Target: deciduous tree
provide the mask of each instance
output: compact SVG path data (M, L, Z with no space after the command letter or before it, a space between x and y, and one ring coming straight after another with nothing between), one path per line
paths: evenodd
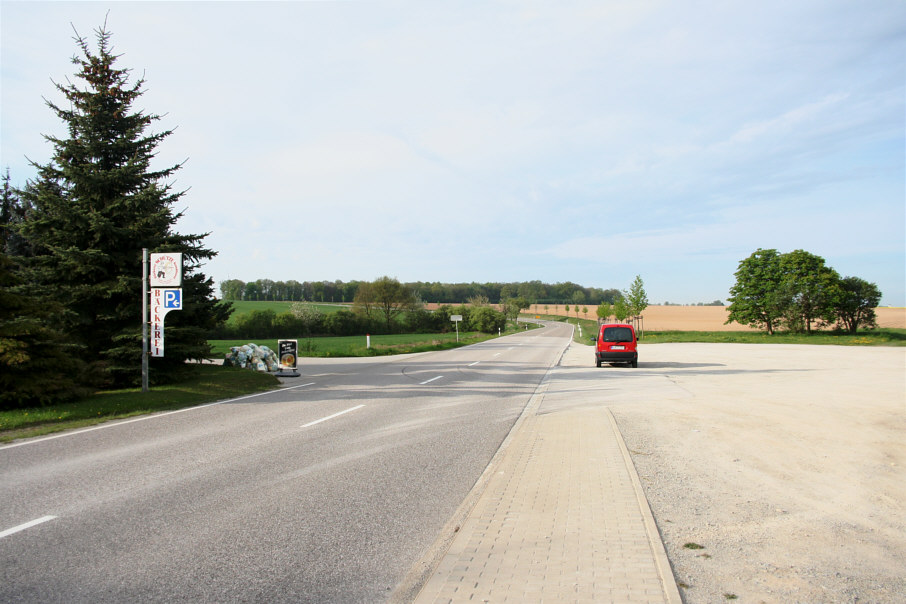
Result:
M223 300L238 301L243 299L243 294L247 283L237 279L227 279L220 282L221 295Z
M877 326L875 309L880 302L882 294L877 285L856 277L848 276L840 280L839 293L834 305L837 318L849 332L855 333L860 326L869 327Z
M747 258L741 261L735 274L736 282L730 290L727 324L734 321L741 324L765 329L771 335L783 316L784 306L781 288L783 277L780 255L776 249L759 249Z
M527 299L520 297L513 297L504 301L504 312L506 319L516 322L521 311L523 309L529 308L530 303Z
M291 304L291 313L301 322L308 340L308 350L311 354L312 346L312 339L313 330L322 323L324 314L319 308L312 304L299 302Z
M583 291L578 290L574 292L573 291L572 300L574 303L573 307L577 317L577 325L578 325L580 306L578 305L585 303L585 295Z
M622 296L616 299L613 306L613 314L617 321L622 322L630 315L630 310L625 298Z
M640 316L643 311L648 307L648 300L643 281L639 275L637 275L630 287L629 291L622 296L626 299L627 309L630 315L635 317Z
M789 329L796 331L804 330L810 334L814 321L832 322L835 317L834 302L839 292L839 275L831 268L826 266L824 258L802 250L797 250L781 255L780 264L782 275L780 291L784 307L784 315Z
M597 316L600 320L605 320L613 315L613 305L606 301L602 301L597 308L596 312Z
M404 311L417 309L418 305L414 292L409 288L401 284L397 279L384 276L371 283L364 283L360 285L354 301L354 307L369 316L375 313L380 316L388 333L392 332L395 318Z

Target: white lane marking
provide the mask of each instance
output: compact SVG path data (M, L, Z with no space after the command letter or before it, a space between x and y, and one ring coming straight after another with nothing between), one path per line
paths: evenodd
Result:
M493 355L495 357L500 356L500 354L503 354L499 352Z
M48 515L42 517L6 530L0 532L0 539L29 528L57 518L56 516Z
M474 366L480 363L482 361L476 361L472 363L471 363L468 365L469 367Z
M337 417L356 410L366 406L363 404L345 410L323 418L313 421L300 427L305 428L310 427Z
M425 385L434 381L442 378L444 376L440 375L442 376L437 376L435 377L420 383L420 385Z
M189 407L168 412L158 413L143 416L128 420L116 421L85 429L71 432L66 432L55 435L3 446L0 446L0 450L8 449L76 435L99 430L111 428L133 423L167 416L188 411L235 402L269 394L305 387L316 384L313 382L275 390L268 391L244 396L226 400Z

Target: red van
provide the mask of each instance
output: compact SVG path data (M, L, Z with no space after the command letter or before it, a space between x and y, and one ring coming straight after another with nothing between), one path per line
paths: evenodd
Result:
M633 326L628 324L605 324L600 327L595 346L595 359L597 367L601 367L602 363L626 363L635 369L638 365L637 339Z

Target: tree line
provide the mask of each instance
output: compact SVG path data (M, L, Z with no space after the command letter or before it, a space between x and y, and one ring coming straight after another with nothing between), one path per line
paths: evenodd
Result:
M21 189L11 187L8 169L4 177L0 213L0 409L45 404L73 398L98 389L134 385L141 381L142 335L142 251L183 253L182 311L167 316L165 357L151 359L152 382L178 378L186 368L185 360L206 358L210 353L208 334L228 319L231 306L214 298L214 282L198 269L217 253L204 246L205 234L179 234L174 226L182 214L173 208L185 194L167 184L182 164L155 169L150 166L159 146L173 131L149 131L160 116L132 108L144 92L144 79L131 80L129 69L119 68L105 27L96 30L97 50L76 33L75 78L52 84L65 98L65 103L44 102L65 125L66 136L43 136L53 148L48 163L30 162L38 174Z
M735 274L736 280L730 291L727 323L734 322L764 329L771 335L778 329L810 333L813 327L835 327L854 333L861 327L877 327L875 309L880 302L882 294L877 285L860 278L851 276L843 277L827 264L824 258L803 250L781 253L774 249L759 249L741 261Z
M521 310L529 306L529 302L521 298L507 299L500 310L493 308L487 298L480 296L471 297L466 304L453 305L445 304L432 311L426 310L412 287L388 276L384 276L372 282L359 282L350 308L325 312L310 302L294 302L290 311L279 314L269 309L253 310L218 328L214 337L221 339L293 336L345 336L363 334L386 334L402 332L418 333L447 332L456 328L450 319L454 315L462 315L462 330L494 333L505 328L507 319L516 320Z
M500 283L496 282L476 283L408 282L402 284L412 290L417 299L424 303L457 304L476 298L485 298L492 304L501 304L512 298L523 298L533 304L598 304L603 301L614 304L621 295L620 290L589 287L570 282L551 284L536 281ZM221 299L228 301L294 301L352 303L360 286L368 281L302 281L294 280L278 281L263 279L247 282L237 279L227 279L220 282Z
M505 328L508 317L504 312L488 306L454 305L442 305L433 311L420 308L405 312L393 318L389 324L377 313L368 314L348 309L325 312L310 302L294 302L290 311L279 313L270 309L253 310L238 316L232 321L218 327L211 332L212 339L248 340L258 338L296 338L300 337L373 335L396 333L447 333L455 330L455 325L451 320L452 315L461 315L463 319L459 326L459 331L476 331L493 334Z
M509 297L500 302L492 302L484 295L474 295L461 304L442 304L435 310L426 310L413 285L399 282L396 278L384 276L372 282L359 282L350 308L324 312L311 302L294 302L290 311L279 313L270 309L257 309L239 316L228 324L219 327L211 336L217 339L249 338L326 335L343 336L367 333L384 334L403 332L447 332L455 328L450 318L454 315L462 316L461 328L467 331L494 333L505 328L508 321L516 322L521 312L534 303L523 297ZM614 302L601 301L597 308L598 318L605 319L612 316L619 320L638 317L649 304L641 276L637 276L627 291L615 290ZM568 314L572 308L577 315L588 312L588 306L580 295L574 295L572 305L563 304Z
M343 308L326 313L311 302L297 302L292 304L290 311L279 313L270 309L257 309L238 316L232 321L219 327L212 333L212 337L218 339L234 339L333 336L349 336L367 334L418 333L448 333L456 328L450 317L457 315L463 316L459 330L495 333L506 328L506 322L509 316L518 317L518 308L514 316L493 308L488 303L452 305L443 305L433 310L427 310L418 304L411 304L403 299L386 299L383 303L374 298L370 301L359 298L350 309Z

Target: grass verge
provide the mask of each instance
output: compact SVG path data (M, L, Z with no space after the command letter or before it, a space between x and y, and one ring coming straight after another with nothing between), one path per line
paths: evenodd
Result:
M7 442L20 438L39 436L69 429L85 427L107 421L160 411L178 409L273 389L280 384L275 376L245 370L229 369L212 365L198 365L191 378L176 384L152 386L146 394L139 388L100 392L84 399L65 404L0 412L0 442Z
M771 335L761 332L687 332L679 331L645 332L642 343L665 343L688 342L778 344L834 345L851 346L906 346L906 329L886 329L865 330L852 334L844 332L820 331L805 334L782 332Z
M906 329L882 328L883 329L861 330L854 334L838 331L814 331L810 334L805 333L777 332L771 335L758 331L645 331L639 344L658 343L727 343L772 344L836 345L851 346L906 346ZM583 319L578 322L582 327L582 337L577 329L574 334L574 342L591 345L591 337L597 332L597 322ZM553 320L566 320L562 317L544 317ZM576 320L571 318L570 323L575 324Z

